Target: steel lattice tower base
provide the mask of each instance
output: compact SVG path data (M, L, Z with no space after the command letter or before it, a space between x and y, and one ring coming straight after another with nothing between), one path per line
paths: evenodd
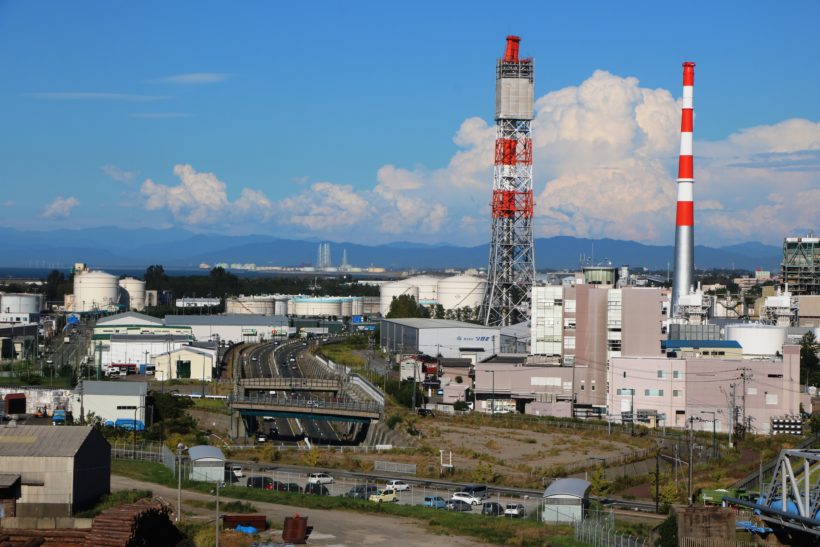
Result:
M532 226L533 210L531 121L533 117L534 85L534 69L532 59L518 59L519 37L508 35L505 56L497 62L496 97L496 113L497 135L495 148L494 179L491 208L492 212L492 231L488 269L488 282L481 313L482 322L487 325L509 325L530 319L531 290L534 279L534 251Z

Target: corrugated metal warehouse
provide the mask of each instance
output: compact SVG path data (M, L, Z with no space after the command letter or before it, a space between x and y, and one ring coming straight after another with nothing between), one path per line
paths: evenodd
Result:
M448 358L467 358L476 363L497 353L500 348L500 329L471 323L438 319L408 318L406 319L382 319L380 327L380 345L387 351L406 354L423 353L434 357L438 355Z
M92 506L101 496L110 492L110 445L97 430L85 426L5 426L0 429L0 474L21 476L21 497L16 504L16 517L62 517L71 516L73 512Z

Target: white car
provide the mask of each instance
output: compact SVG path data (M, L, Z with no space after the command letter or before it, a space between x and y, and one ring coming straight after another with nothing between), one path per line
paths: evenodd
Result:
M508 517L515 518L521 518L525 517L527 513L526 509L523 504L508 504L505 506L504 515Z
M463 501L472 505L479 505L483 503L481 499L469 493L465 492L455 492L451 497L451 499Z
M308 484L331 484L335 482L333 477L331 475L324 473L311 473L308 478Z
M402 480L391 480L386 483L384 490L392 489L398 492L410 490L410 485Z

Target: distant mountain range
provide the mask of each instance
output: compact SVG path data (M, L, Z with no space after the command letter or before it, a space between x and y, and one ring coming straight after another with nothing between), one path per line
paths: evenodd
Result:
M312 265L316 260L317 240L293 240L261 235L234 236L197 234L181 229L145 229L135 230L107 227L87 229L39 232L0 228L0 267L67 267L76 262L84 262L95 268L141 268L151 264L161 264L167 268L195 268L202 262L213 264L218 262L289 266ZM577 268L582 255L598 263L609 259L614 265L628 264L662 271L673 259L673 247L609 239L589 239L560 236L535 239L536 266L540 269ZM485 267L488 260L488 244L468 247L397 242L383 245L366 245L347 243L331 243L332 262L339 265L343 248L347 250L348 261L355 266L379 266L396 269L409 268L428 269ZM722 268L778 270L783 251L778 247L749 242L718 248L697 246L695 252L697 268Z

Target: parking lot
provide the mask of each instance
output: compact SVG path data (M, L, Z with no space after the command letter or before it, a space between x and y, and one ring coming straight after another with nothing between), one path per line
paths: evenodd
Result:
M447 502L457 490L453 489L438 488L414 481L410 478L401 478L411 486L408 490L397 492L398 498L398 503L409 505L423 505L426 496L438 496ZM247 470L243 472L243 477L238 479L238 485L246 485L248 477L267 477L286 484L295 483L303 490L308 481L308 474L285 471L267 471L263 472ZM374 485L380 489L384 489L386 480L381 479L377 480L357 479L334 476L334 483L324 485L328 490L330 496L343 496L353 488ZM518 497L496 492L490 488L485 502L495 502L505 506L511 503L520 503L524 505L528 516L540 514L539 505L541 500L531 497ZM472 506L472 513L481 513L481 505Z

